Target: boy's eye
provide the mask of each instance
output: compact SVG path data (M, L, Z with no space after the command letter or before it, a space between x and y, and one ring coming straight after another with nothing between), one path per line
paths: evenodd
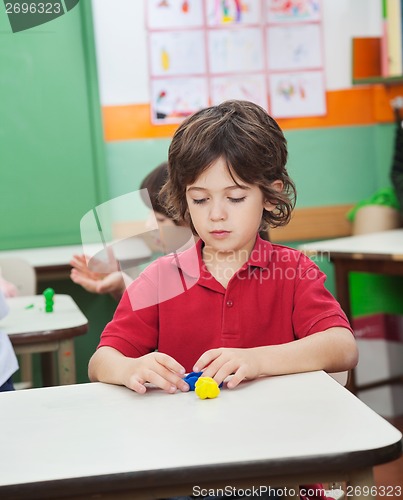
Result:
M246 198L246 196L238 198L236 198L228 197L227 199L232 203L238 203L243 202ZM201 199L194 199L192 200L194 204L200 205L203 204L208 201L208 198L205 198Z

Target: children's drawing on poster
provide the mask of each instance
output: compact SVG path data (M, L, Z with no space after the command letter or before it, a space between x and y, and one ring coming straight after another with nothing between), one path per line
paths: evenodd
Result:
M276 118L285 118L305 116L320 116L326 114L326 105L323 71L307 71L305 72L274 74L269 77L270 105L270 112Z
M209 26L238 25L242 25L259 24L261 19L261 4L260 0L206 0L206 4L207 22Z
M228 99L235 99L252 101L266 109L268 104L266 82L265 76L262 74L260 75L247 75L240 77L233 76L229 77L215 77L211 79L211 93L212 105L216 105Z
M273 26L268 29L267 36L267 43L268 65L269 70L289 70L318 68L322 66L322 48L320 27L319 24L300 24L302 25Z
M319 21L321 16L320 4L320 0L266 0L267 23L287 23L307 21Z
M148 33L148 46L152 120L153 124L179 123L187 116L205 107L231 99L250 100L267 109L269 103L271 113L278 118L325 115L326 111L326 95L324 81L321 0L144 0Z
M150 35L151 74L154 76L164 76L190 74L204 74L206 71L206 62L204 36L202 30L195 30L191 31L153 32Z
M183 119L196 111L209 105L208 92L206 78L195 78L167 79L153 79L151 83L151 98L152 122L157 124L166 123L180 123Z
M188 27L201 27L203 24L203 6L202 1L198 0L146 0L146 11L148 27L152 29L166 29Z
M261 29L255 28L245 28L243 29L231 29L211 30L208 34L208 53L210 65L210 71L215 74L236 73L264 71L264 64L262 46L263 42Z

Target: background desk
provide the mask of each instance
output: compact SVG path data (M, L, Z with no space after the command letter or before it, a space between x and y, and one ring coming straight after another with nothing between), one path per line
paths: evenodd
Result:
M26 260L34 267L39 281L45 281L43 280L69 278L71 267L69 263L74 255L79 255L83 254L83 245L71 245L69 246L45 247L39 248L21 249L0 251L0 257L18 257ZM151 251L141 238L136 238L136 245L130 245L130 256L124 246L125 240L121 240L123 244L119 246L116 258L123 260L129 259L131 261L138 260L131 265L138 264L148 260L151 255ZM95 255L96 250L103 248L99 245L89 245L85 248L92 250ZM131 241L135 240L132 237Z
M153 388L143 396L122 387L96 383L4 393L0 396L0 422L7 431L0 435L0 498L90 498L92 494L99 498L158 498L182 494L191 494L193 485L204 487L279 485L293 486L316 481L349 480L352 485L372 486L372 466L395 459L401 455L401 433L366 406L324 372L266 378L244 383L234 391L223 388L217 399L201 401L194 392L170 395Z
M354 271L381 274L403 276L403 229L395 230L337 239L321 241L303 245L299 248L309 255L317 255L328 256L335 266L335 281L337 298L348 317L352 320L349 284L349 273ZM354 377L352 377L351 390L356 391ZM385 382L371 384L362 388L375 387Z
M74 337L85 334L88 328L88 321L70 296L55 294L54 299L54 310L51 314L44 311L44 297L40 295L9 298L7 302L10 308L10 312L0 323L0 328L8 334L17 354L40 352L42 356L42 385L72 384L76 383ZM58 381L56 376L53 364L53 352L57 352L58 366Z

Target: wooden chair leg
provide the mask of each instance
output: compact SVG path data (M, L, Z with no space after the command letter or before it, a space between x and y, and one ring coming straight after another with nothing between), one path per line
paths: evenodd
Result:
M19 355L19 361L21 377L21 382L13 383L16 390L31 388L33 387L33 378L32 357L32 353L24 353Z

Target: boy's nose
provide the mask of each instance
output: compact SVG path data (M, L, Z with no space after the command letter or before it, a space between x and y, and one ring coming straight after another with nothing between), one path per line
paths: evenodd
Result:
M215 204L211 209L210 214L210 218L212 221L216 221L223 220L226 218L226 213L224 209L221 204Z

